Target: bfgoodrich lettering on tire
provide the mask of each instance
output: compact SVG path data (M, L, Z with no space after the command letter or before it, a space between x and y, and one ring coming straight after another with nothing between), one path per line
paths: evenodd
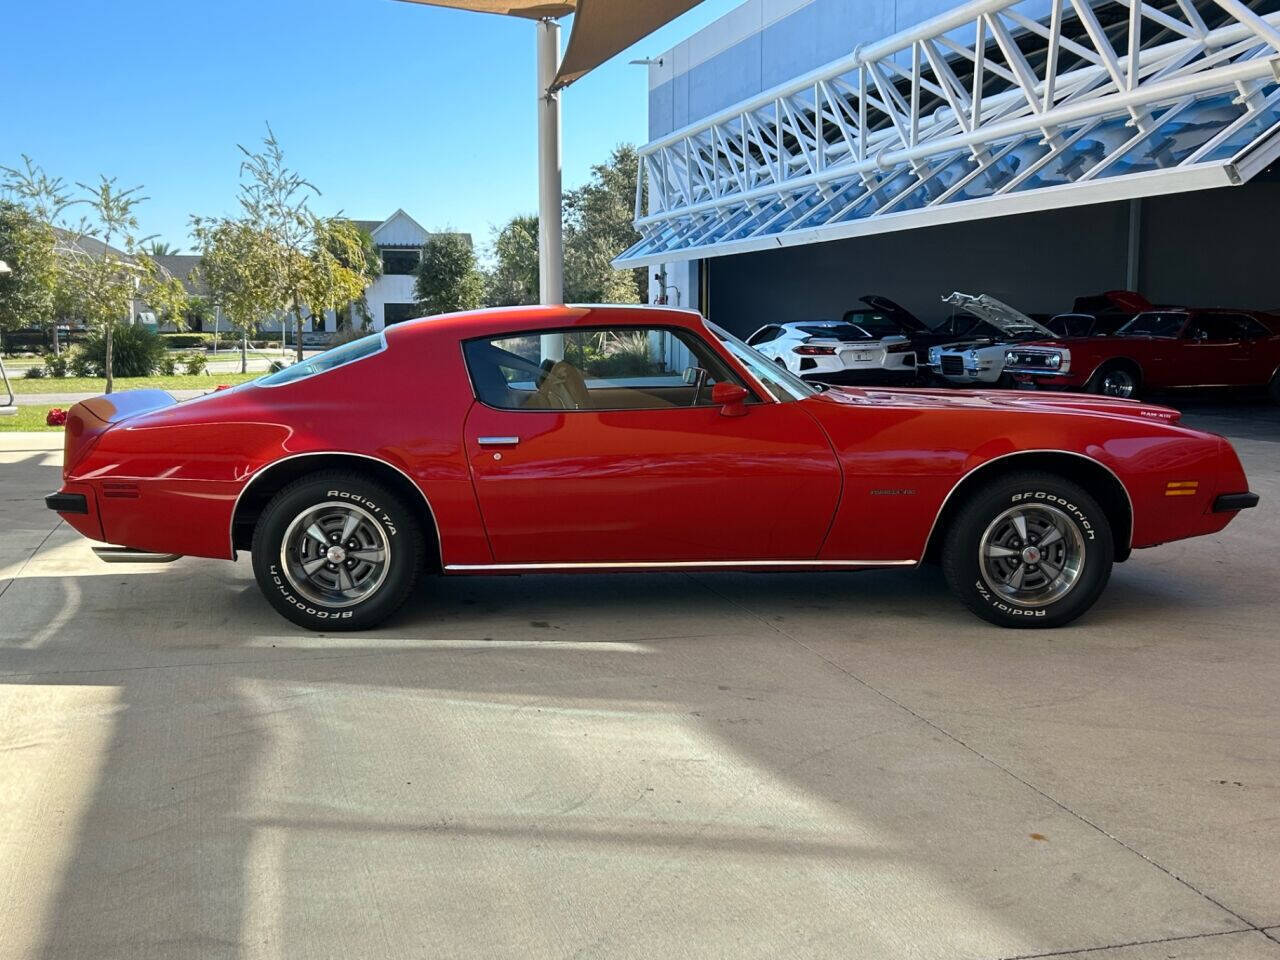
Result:
M1097 502L1077 484L1051 473L1029 472L1004 476L982 489L964 504L947 531L941 560L950 588L978 615L1003 627L1054 627L1070 622L1091 607L1107 583L1115 555L1111 529Z
M253 568L261 590L276 610L295 623L316 630L359 630L377 625L401 606L418 581L424 564L425 542L418 520L395 494L357 472L323 471L298 480L281 490L267 505L256 524L252 545Z

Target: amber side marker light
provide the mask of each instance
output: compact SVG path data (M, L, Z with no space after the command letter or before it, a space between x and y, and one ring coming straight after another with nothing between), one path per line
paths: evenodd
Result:
M1167 484L1166 489L1166 496L1182 496L1193 495L1197 492L1199 483L1198 481L1172 481Z

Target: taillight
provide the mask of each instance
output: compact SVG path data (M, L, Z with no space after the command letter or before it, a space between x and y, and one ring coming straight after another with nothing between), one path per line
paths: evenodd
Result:
M800 355L807 356L831 356L837 354L837 349L833 346L822 346L803 344L794 347L793 352Z
M913 352L914 348L910 342L904 342L902 343L895 343L887 345L886 352L891 354L900 353Z

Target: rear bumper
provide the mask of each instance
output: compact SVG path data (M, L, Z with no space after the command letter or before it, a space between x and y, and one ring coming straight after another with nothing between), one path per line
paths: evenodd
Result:
M1215 497L1212 506L1212 512L1217 513L1231 512L1256 507L1260 499L1258 494L1249 492L1235 493L1221 494Z
M47 508L61 514L84 515L89 515L88 497L82 493L74 493L60 492L47 495L45 501Z

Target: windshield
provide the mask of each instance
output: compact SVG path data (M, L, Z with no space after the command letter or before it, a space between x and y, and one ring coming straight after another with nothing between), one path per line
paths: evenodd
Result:
M804 398L818 393L819 389L793 375L784 368L770 361L744 342L711 322L705 321L706 325L732 355L747 367L754 377L761 382L778 401L785 402Z
M367 357L382 350L386 344L383 334L374 334L347 343L326 351L303 362L291 365L256 381L257 386L276 386L300 380Z
M1117 334L1121 336L1149 336L1174 338L1178 336L1186 322L1188 315L1179 313L1142 313L1120 328Z

